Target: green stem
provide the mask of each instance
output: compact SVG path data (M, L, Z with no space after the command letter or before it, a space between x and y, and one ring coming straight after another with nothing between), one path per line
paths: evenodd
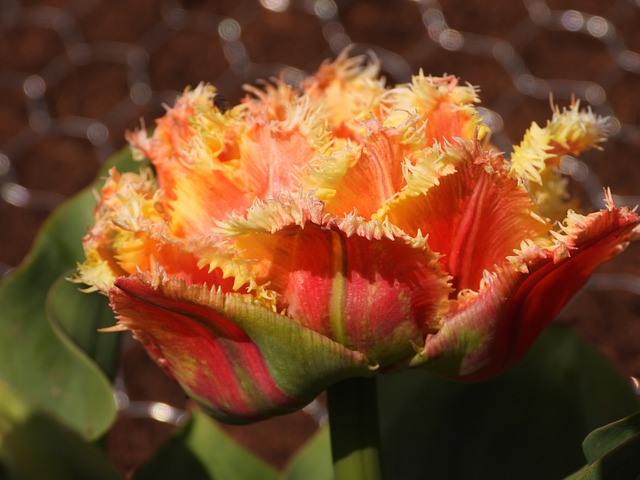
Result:
M335 384L328 389L328 402L332 450L335 480L382 480L379 450L380 440L378 420L378 408L376 382L375 378L351 378Z

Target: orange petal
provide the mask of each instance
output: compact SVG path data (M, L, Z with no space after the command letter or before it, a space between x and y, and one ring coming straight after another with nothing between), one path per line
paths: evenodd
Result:
M484 270L501 263L526 239L536 239L548 232L549 226L531 215L534 207L526 191L518 185L517 181L498 171L494 171L488 166L497 160L490 154L478 150L474 151L469 148L465 159L456 164L456 172L442 177L437 184L421 195L402 197L388 205L387 214L389 220L410 235L416 235L418 231L427 236L430 248L443 255L441 261L446 269L453 277L454 288L458 291L468 289L477 290Z
M350 162L344 166L345 170L332 177L318 175L305 185L308 189L319 189L326 206L327 211L337 215L345 215L355 210L361 216L369 218L388 200L404 187L406 183L403 166L413 152L413 147L403 142L403 130L394 128L384 128L375 120L371 120L367 125L369 132L358 149L347 149L336 155L343 155L350 152L352 158L327 158L323 162L338 162L346 160Z
M178 177L187 173L186 160L187 152L185 148L194 135L190 122L196 108L203 107L211 104L215 91L213 87L201 84L195 90L187 90L182 96L178 98L173 107L167 109L167 113L163 116L156 120L156 127L151 138L147 138L144 130L128 134L128 138L136 154L150 159L154 166L159 186L164 191L167 198L173 198L174 181Z
M301 119L290 118L280 123L271 123L255 122L243 135L240 140L241 162L238 168L238 182L242 185L242 189L252 198L264 199L277 197L281 192L294 190L298 188L298 175L300 168L317 155L317 150L324 148L315 144L321 140L316 135L322 136L320 125L312 126L311 122L318 122L318 119L312 120L307 119L308 123L303 123ZM315 112L305 112L309 116L313 116ZM295 116L295 111L288 114Z
M79 275L75 280L89 285L93 288L106 292L118 276L134 274L139 271L152 272L161 269L168 274L183 279L191 284L205 284L223 286L226 292L231 290L233 283L229 280L223 280L221 270L208 271L198 268L199 259L192 253L194 246L191 241L182 241L172 237L168 227L168 219L157 199L159 192L149 170L143 170L140 174L132 173L120 174L112 170L101 192L102 196L96 208L96 224L82 241L87 258L79 268Z
M250 206L252 198L227 177L230 175L220 170L203 171L204 169L199 168L174 178L174 198L167 202L171 221L172 235L188 240L197 237L205 237L211 234L211 230L216 220L221 219L235 210L244 210Z
M301 86L305 95L315 102L321 102L323 111L330 129L334 135L345 138L360 138L363 128L357 124L374 114L379 114L380 107L379 103L385 91L383 82L379 77L380 64L375 59L367 62L367 57L363 56L348 57L348 50L344 50L333 62L324 62L313 76L306 79Z
M479 100L475 88L471 86L459 86L456 78L452 76L442 77L430 77L421 73L412 78L411 83L391 89L385 97L385 103L394 111L416 112L426 124L425 138L431 139L426 146L431 146L436 143L456 142L458 138L471 140L476 136L483 138L487 132L487 128L478 123L476 110L471 106Z

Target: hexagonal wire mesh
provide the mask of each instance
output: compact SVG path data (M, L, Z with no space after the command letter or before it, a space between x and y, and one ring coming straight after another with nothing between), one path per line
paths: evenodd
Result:
M0 231L0 278L20 262L45 215L92 180L99 165L124 145L124 131L139 126L141 118L149 125L185 86L205 81L215 84L222 95L233 102L242 95L241 84L277 75L294 84L328 57L353 44L353 53L372 52L378 57L389 83L405 82L420 68L432 74L452 73L482 88L482 116L494 128L494 143L507 153L533 120L543 123L550 114L549 97L562 104L575 95L601 114L611 116L611 138L603 152L593 152L580 159L566 158L562 167L596 207L602 204L602 185L613 186L617 204L640 204L640 165L637 160L640 149L640 30L640 0L534 0L485 2L461 0L422 0L390 2L365 0L226 0L211 2L192 0L3 0L0 4ZM594 277L579 307L569 308L562 318L570 324L583 315L614 317L608 324L580 322L579 329L630 374L640 374L639 327L633 326L640 309L640 253L638 248ZM175 421L180 414L154 404L129 404L129 414ZM604 298L599 290L617 290Z

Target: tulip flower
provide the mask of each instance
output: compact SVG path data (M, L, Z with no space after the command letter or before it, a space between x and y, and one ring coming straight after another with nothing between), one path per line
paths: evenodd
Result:
M617 254L639 235L640 216L627 207L617 208L606 191L606 209L584 215L575 212L559 167L563 156L595 147L605 138L606 120L574 103L564 109L556 108L546 126L532 125L509 159L495 149L475 106L479 100L475 87L460 85L455 77L414 76L410 83L387 88L378 77L378 64L342 55L294 88L281 81L256 89L238 105L222 112L214 103L215 88L204 84L185 92L159 121L150 135L142 129L129 135L135 157L152 162L137 173L110 172L95 211L96 222L84 240L86 258L76 278L108 296L119 321L113 329L130 330L160 366L178 381L190 397L213 416L226 421L247 422L298 409L337 381L405 368L422 368L463 382L493 378L514 364L599 264Z

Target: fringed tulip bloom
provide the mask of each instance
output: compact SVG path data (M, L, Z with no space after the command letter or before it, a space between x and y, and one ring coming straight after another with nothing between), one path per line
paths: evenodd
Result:
M342 55L302 83L298 90L279 81L251 93L240 105L223 112L213 103L214 87L204 85L185 93L157 124L150 138L144 130L129 135L135 156L150 159L154 170L144 166L139 173L110 172L95 212L96 223L84 240L86 258L76 279L108 295L119 320L115 329L130 330L152 356L207 412L226 421L250 421L300 408L328 386L342 379L409 367L424 368L454 379L477 381L498 375L520 358L563 305L583 285L596 266L620 252L637 234L640 217L628 208L616 208L607 193L605 210L583 216L570 210L564 181L557 168L564 154L574 155L604 140L605 121L574 103L565 110L556 109L545 128L534 124L508 160L494 149L474 105L478 100L475 87L459 85L454 77L415 76L410 83L387 89L378 77L378 65Z

